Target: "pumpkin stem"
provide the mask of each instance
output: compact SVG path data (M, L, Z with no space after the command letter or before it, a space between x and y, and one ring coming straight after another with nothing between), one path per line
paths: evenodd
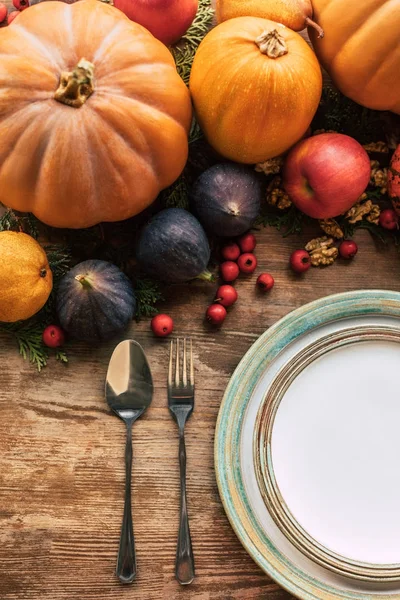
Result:
M71 72L62 72L60 78L60 84L54 95L54 99L71 107L78 108L82 106L94 91L94 65L85 59L83 57Z
M198 279L209 282L213 282L215 281L215 277L214 276L211 272L206 269L203 272L198 275L195 279Z
M314 21L308 17L306 17L305 22L306 26L311 27L313 27L318 33L318 38L323 38L324 36L324 31L320 25L319 25Z
M90 289L93 287L90 281L87 277L88 276L80 274L75 276L75 280L76 280L85 288Z
M256 38L255 42L258 46L261 52L271 58L277 58L284 55L288 53L288 49L286 43L284 39L279 33L277 29L269 31L264 31L260 36Z

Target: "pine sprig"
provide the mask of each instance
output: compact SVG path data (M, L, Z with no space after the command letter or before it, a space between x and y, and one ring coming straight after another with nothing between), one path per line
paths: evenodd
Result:
M14 323L0 323L0 330L4 331L14 336L18 346L20 355L25 359L27 359L36 366L39 371L46 366L48 357L48 351L42 340L43 329L41 323L33 319L27 321Z
M164 299L157 283L147 278L138 278L133 282L137 303L136 319L139 321L142 317L151 317L158 313L158 311L155 305Z
M296 208L293 204L288 210L278 212L266 209L259 217L256 222L256 225L269 226L275 227L279 231L283 231L283 238L293 234L300 234L302 231L305 218L305 215Z
M188 197L188 191L186 181L183 173L171 186L162 192L161 197L161 201L163 205L167 208L175 207L187 209L189 204Z
M178 73L186 84L187 86L189 82L191 68L196 51L200 43L210 28L213 19L214 11L211 7L211 0L200 0L198 10L195 18L191 26L176 46L171 49L175 60Z

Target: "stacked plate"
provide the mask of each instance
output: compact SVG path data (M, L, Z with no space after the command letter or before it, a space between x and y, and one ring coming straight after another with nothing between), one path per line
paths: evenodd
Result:
M400 293L384 291L358 291L324 298L291 313L262 335L241 361L226 390L217 423L215 457L219 490L229 519L243 545L262 569L293 594L302 599L400 599L400 357Z

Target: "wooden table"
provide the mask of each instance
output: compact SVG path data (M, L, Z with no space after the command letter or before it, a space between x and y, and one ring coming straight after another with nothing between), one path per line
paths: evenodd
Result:
M367 232L358 232L359 253L352 263L338 263L325 269L313 268L303 277L292 275L287 266L289 253L312 237L311 233L285 239L275 230L266 228L258 236L257 253L260 271L270 271L276 279L276 286L269 295L261 296L255 291L255 276L237 281L239 301L219 332L204 324L203 317L206 306L212 300L216 286L200 282L170 288L167 300L160 308L174 317L177 335L193 335L197 383L196 408L187 428L188 476L188 495L197 577L191 586L183 588L173 579L178 519L179 492L177 429L168 412L166 400L166 378L168 342L153 338L147 320L133 326L126 336L136 338L146 350L154 376L155 393L152 407L134 426L133 507L139 570L137 581L131 586L121 587L114 575L123 506L124 478L124 426L106 407L103 391L106 369L115 342L93 349L77 343L69 348L70 363L66 367L53 361L40 375L18 356L12 340L1 336L0 411L0 600L112 600L124 598L143 600L175 600L184 597L191 600L286 600L291 597L259 570L240 545L227 520L218 494L213 465L214 427L224 390L238 362L259 335L278 319L296 307L327 294L362 288L400 289L400 259L394 246L379 251Z

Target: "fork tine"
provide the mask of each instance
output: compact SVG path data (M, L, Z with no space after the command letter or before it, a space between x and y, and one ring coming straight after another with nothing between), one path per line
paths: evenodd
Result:
M172 386L173 368L173 342L171 339L170 348L169 364L168 375L168 386Z
M182 366L183 374L183 386L187 387L187 364L186 345L186 338L184 338L183 341L183 368Z
M175 377L175 385L178 387L180 383L179 370L179 338L177 338L176 343L176 358Z
M194 385L194 368L193 357L192 342L192 338L190 338L190 380L190 384L193 385Z

